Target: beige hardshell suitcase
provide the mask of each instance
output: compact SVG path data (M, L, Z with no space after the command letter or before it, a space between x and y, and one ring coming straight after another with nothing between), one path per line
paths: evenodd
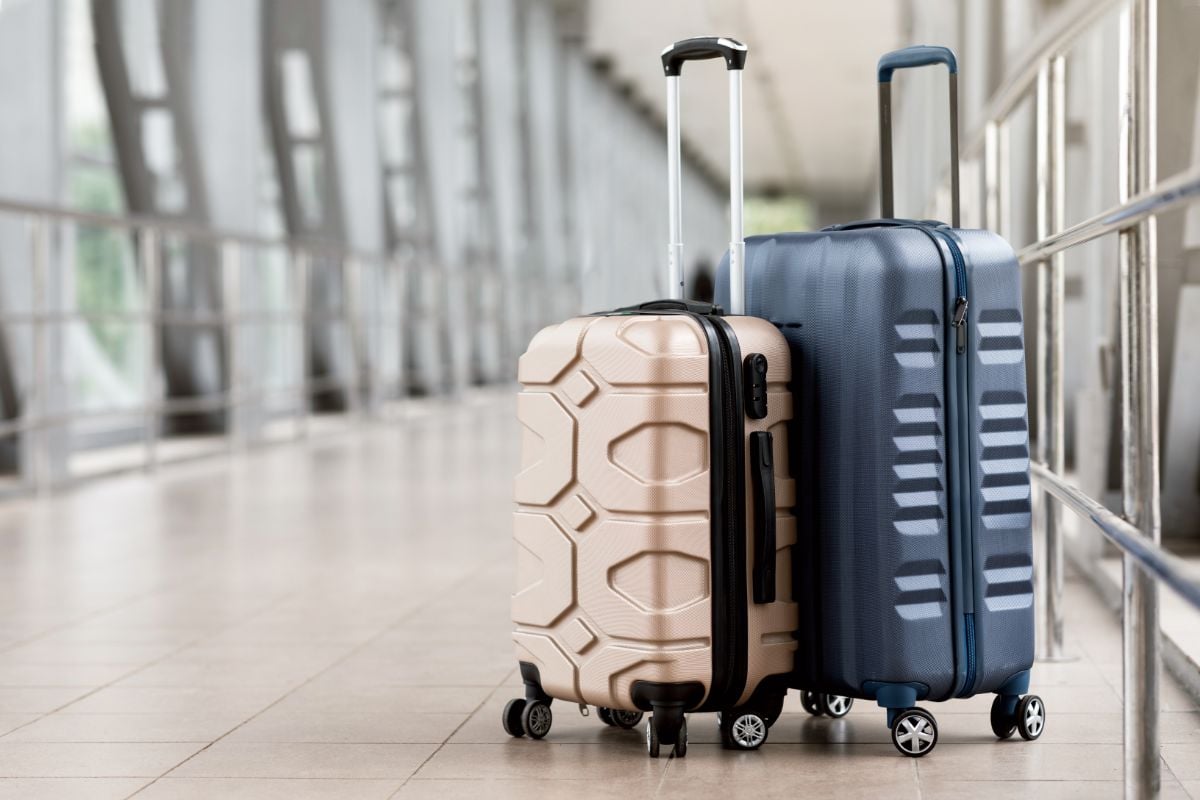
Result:
M710 305L672 299L566 321L538 332L520 361L518 415L523 425L522 468L515 481L517 574L512 606L516 649L527 696L509 702L502 719L508 733L541 738L551 729L551 697L597 708L607 724L632 728L647 710L653 714L646 728L648 752L657 757L662 742L684 756L687 742L685 711L720 711L724 743L749 750L761 745L781 708L796 645L797 609L792 599L790 551L795 541L794 486L789 476L786 428L792 413L789 348L780 332L764 319L726 315ZM677 79L683 60L723 57L729 70L734 139L732 145L733 254L742 247L741 213L740 79L746 47L730 39L703 38L678 43L662 53L668 80L672 291L680 296Z

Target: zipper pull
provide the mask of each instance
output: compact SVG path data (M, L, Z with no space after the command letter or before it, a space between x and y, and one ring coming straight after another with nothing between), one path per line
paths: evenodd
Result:
M968 308L968 299L964 296L959 296L956 300L952 320L953 324L956 329L956 337L957 353L961 354L965 352L966 342L966 336L965 321Z

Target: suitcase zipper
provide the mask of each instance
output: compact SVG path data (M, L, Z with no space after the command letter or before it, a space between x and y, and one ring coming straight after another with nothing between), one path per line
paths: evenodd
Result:
M953 261L955 276L955 297L951 320L955 331L957 364L955 387L957 395L959 446L954 468L959 478L959 491L951 495L960 497L966 492L965 512L961 518L960 545L962 549L962 588L964 643L966 664L963 684L956 695L962 697L972 695L977 676L976 636L973 602L975 594L974 543L974 494L969 473L972 448L968 370L966 319L969 306L968 295L968 284L965 260L957 243L952 236L942 230L937 230L937 235L946 243Z
M739 490L744 472L743 460L738 457L743 448L742 411L736 366L738 360L727 324L719 318L709 317L720 356L720 388L722 399L721 451L724 483L722 509L722 520L725 573L730 584L722 599L724 636L718 636L714 629L714 671L709 698L704 706L720 708L733 704L743 692L745 681L745 595L745 513L743 495Z

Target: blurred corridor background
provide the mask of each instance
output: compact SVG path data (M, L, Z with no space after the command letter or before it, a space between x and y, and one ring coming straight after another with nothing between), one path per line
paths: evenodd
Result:
M518 434L509 412L517 358L538 328L569 316L664 296L667 231L664 90L658 52L674 39L711 32L736 36L750 46L744 101L747 233L808 229L879 214L875 63L880 53L911 43L947 44L959 53L964 225L994 228L1020 251L1130 200L1127 161L1130 10L1145 0L854 0L800 3L777 0L0 0L0 555L0 778L93 778L116 751L73 758L5 747L90 692L109 692L150 664L273 607L288 635L264 640L308 647L304 617L326 613L329 654L268 656L309 665L275 682L306 681L386 628L398 640L377 659L400 658L412 642L390 628L429 594L480 569L488 605L506 609L510 477ZM1119 513L1122 506L1120 235L1114 227L1056 257L1062 265L1061 466L1077 487ZM1200 209L1175 200L1155 224L1162 544L1194 566L1200 560ZM1194 0L1156 0L1148 75L1158 94L1138 145L1159 182L1200 187L1200 5ZM683 83L685 275L693 297L708 297L728 233L726 88L717 68L691 70ZM897 216L948 218L945 74L929 69L896 81ZM1195 697L1200 690L1200 616L1164 592L1164 651L1180 739L1193 748L1165 758L1164 786L1200 797ZM1121 557L1093 527L1066 513L1061 536L1072 565L1069 609L1089 626L1116 625L1103 606L1120 602ZM1089 705L1103 709L1116 733L1100 738L1120 767L1119 647L1114 627L1094 653L1068 619L1067 647L1086 657L1054 682L1078 683L1087 666L1100 691L1061 695L1084 729ZM505 615L451 605L446 620L477 616L499 645L454 656L494 665L461 681L512 682ZM72 673L10 667L92 662L78 644L163 645L162 653L123 653L125 670ZM189 755L181 750L112 774L112 797L136 792ZM1031 398L1039 388L1038 281L1032 268L1024 281ZM248 705L179 737L207 745L259 708ZM379 760L412 765L404 775L340 776L391 782L385 798L432 756L386 752ZM443 744L491 695L450 712L432 728ZM1074 770L1016 766L1030 781L1085 779L1086 755ZM49 659L36 648L76 625L86 632ZM63 786L0 782L15 798ZM135 713L184 715L225 708L213 707L142 708ZM89 711L121 714L138 705L114 700ZM34 698L65 680L81 694ZM1047 140L1061 134L1061 160L1047 162ZM104 615L122 607L146 611L115 622ZM471 533L439 551L444 530ZM343 518L321 514L325 489ZM371 566L381 558L398 565L393 576ZM213 616L164 611L212 606ZM1055 169L1058 202L1044 190ZM96 741L129 742L109 729ZM299 600L313 584L329 594Z

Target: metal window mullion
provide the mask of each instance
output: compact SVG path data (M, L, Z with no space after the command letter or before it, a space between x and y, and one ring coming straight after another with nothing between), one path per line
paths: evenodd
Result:
M295 407L296 437L303 438L308 436L312 402L312 381L309 367L310 267L310 255L302 250L291 250L291 271L294 312L298 330L297 351L296 403Z
M158 464L159 404L160 386L159 382L161 321L161 299L160 295L162 242L156 230L146 227L138 231L141 266L146 312L144 330L146 337L143 385L144 399L143 425L144 465L147 469L153 469Z
M1037 355L1037 460L1057 474L1062 474L1065 467L1065 417L1063 371L1065 329L1063 323L1064 253L1057 253L1037 264L1038 328ZM1065 200L1065 60L1060 54L1047 59L1038 74L1036 101L1037 141L1037 236L1041 240L1059 231L1063 224ZM1062 509L1058 501L1042 489L1037 519L1043 531L1044 561L1044 651L1039 655L1042 660L1060 660L1064 657Z
M1155 546L1160 540L1157 314L1155 219L1151 217L1119 233L1119 303L1121 356L1122 494L1124 516ZM1124 788L1127 799L1157 797L1161 787L1158 722L1159 712L1160 645L1157 583L1127 551L1123 557L1123 710ZM1119 83L1121 113L1120 118L1119 179L1122 204L1155 185L1156 0L1132 0L1122 14Z
M999 123L990 119L985 126L984 171L984 227L997 232L1001 227L1000 212L1001 204L1000 181L1001 167L1000 138Z
M242 365L242 325L240 320L242 271L242 246L235 242L225 241L220 248L224 332L226 351L226 393L228 400L226 411L227 440L230 450L238 450L244 443L246 414L243 406L247 393L244 385L245 371Z
M43 425L50 412L49 403L51 378L47 326L51 324L49 297L50 225L47 218L39 216L32 219L31 239L32 255L32 283L33 389L26 408L22 413L20 424L29 426L24 434L29 443L22 451L30 459L29 472L35 493L42 494L49 490L52 480L50 430Z

